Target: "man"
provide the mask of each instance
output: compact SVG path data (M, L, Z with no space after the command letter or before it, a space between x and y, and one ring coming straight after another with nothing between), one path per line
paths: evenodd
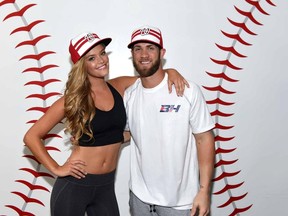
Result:
M196 84L189 82L190 87L185 89L183 97L178 97L174 90L170 95L167 91L167 76L163 70L161 61L165 53L161 31L157 28L149 26L144 26L137 29L132 33L131 42L127 47L131 49L133 64L140 77L132 86L127 89L124 95L124 102L127 114L127 123L126 128L131 134L131 156L130 171L131 175L129 184L130 190L130 208L132 216L191 216L197 214L201 216L208 215L210 210L211 180L213 175L215 151L213 129L215 125L208 110L205 100L199 88Z

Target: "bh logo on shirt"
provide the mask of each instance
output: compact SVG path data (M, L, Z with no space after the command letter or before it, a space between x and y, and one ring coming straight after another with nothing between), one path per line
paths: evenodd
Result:
M174 112L172 111L177 112L178 112L181 106L182 105L176 105L178 106L174 105L161 105L160 112Z

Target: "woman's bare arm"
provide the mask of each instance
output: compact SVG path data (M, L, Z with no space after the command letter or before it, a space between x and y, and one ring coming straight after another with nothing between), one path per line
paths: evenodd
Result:
M64 98L62 97L55 102L37 122L35 122L33 126L28 130L24 136L23 140L25 144L30 150L39 162L46 167L49 171L58 176L62 176L71 175L78 178L83 177L85 172L79 165L85 166L84 162L80 161L73 161L67 162L61 167L50 155L46 149L43 140L44 136L61 121L64 117Z
M174 85L178 96L182 96L184 92L185 88L185 86L189 88L189 84L183 76L176 70L171 68L172 69L164 69L164 70L168 75L168 90L171 94L172 90L172 86ZM122 76L108 80L109 83L115 87L122 96L124 95L124 91L135 82L138 77L139 79L139 76Z

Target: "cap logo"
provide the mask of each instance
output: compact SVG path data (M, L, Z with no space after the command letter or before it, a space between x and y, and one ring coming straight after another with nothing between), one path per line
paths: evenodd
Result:
M150 28L144 28L140 30L141 34L141 36L148 35L150 32Z
M92 42L97 38L97 35L92 33L87 33L89 34L85 35L85 39L89 42L91 43Z

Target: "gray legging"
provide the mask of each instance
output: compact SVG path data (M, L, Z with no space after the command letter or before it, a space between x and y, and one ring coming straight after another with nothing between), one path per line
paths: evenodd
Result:
M50 203L52 216L84 216L86 212L88 216L120 216L114 188L115 176L115 171L112 172L105 174L88 174L85 178L81 179L77 179L71 176L63 177L58 177L55 183L52 191Z

